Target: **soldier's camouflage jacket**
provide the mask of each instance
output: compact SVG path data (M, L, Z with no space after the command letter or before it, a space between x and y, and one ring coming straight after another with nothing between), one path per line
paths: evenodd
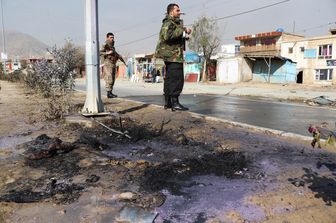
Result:
M161 58L165 61L183 63L183 54L184 40L183 35L184 29L182 20L178 18L174 18L170 16L166 16L162 21L162 25L159 36L159 40L156 48L155 55L157 58Z
M107 64L115 65L118 60L119 59L124 62L123 58L116 52L114 45L114 43L109 43L111 42L106 41L102 46L99 52L100 58L102 64L105 63L103 64L109 63ZM105 53L109 51L111 50L112 50L112 54L107 54Z

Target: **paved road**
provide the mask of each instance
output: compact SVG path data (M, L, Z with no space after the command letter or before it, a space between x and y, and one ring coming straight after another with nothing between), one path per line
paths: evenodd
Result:
M247 98L232 96L212 95L199 94L195 95L182 95L181 102L185 105L190 108L190 111L197 113L225 119L227 120L244 123L252 125L294 133L302 135L310 135L307 129L310 123L317 124L324 122L335 123L336 119L336 110L319 107L313 107L297 104L277 102L266 100L251 99ZM162 96L134 96L132 97L126 97L126 98L147 103L162 105L163 101Z
M314 107L303 104L278 102L264 99L254 99L245 97L218 95L220 94L183 94L180 98L181 103L189 107L192 112L225 119L236 122L244 123L261 127L279 130L309 136L307 129L310 123L314 124L318 124L322 122L329 122L333 128L336 121L336 110L324 107ZM115 87L115 91L120 97L157 105L163 105L162 89L158 87L150 88L146 88L145 85L129 86L120 84ZM84 85L77 83L77 89L85 90ZM106 95L104 89L102 89L102 95Z

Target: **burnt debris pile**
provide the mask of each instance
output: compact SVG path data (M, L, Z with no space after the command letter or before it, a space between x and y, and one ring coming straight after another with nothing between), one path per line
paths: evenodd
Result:
M240 173L247 170L248 162L243 153L231 151L225 152L207 154L194 158L190 158L182 160L177 160L176 162L164 163L160 164L160 165L147 168L144 173L142 185L143 189L151 191L159 191L163 189L167 189L173 194L180 194L179 190L191 177L201 175L210 175L223 176L227 178L241 178L242 176Z
M67 153L75 149L75 145L70 143L66 143L62 142L59 138L55 137L56 138L51 138L45 134L39 136L33 141L28 145L28 148L25 154L26 154L28 159L31 160L37 160L47 158L58 155L59 154Z
M175 130L168 127L169 121L163 121L156 126L150 123L139 123L129 118L107 118L98 120L105 125L99 125L89 128L77 125L73 126L67 126L76 137L73 143L64 142L58 138L52 138L44 134L32 141L19 146L25 150L23 162L28 173L17 178L0 189L0 201L5 202L27 203L45 201L64 204L76 201L86 191L90 191L90 187L98 187L103 184L106 191L130 192L132 196L126 199L118 199L128 205L133 205L143 208L154 208L162 205L167 197L161 192L166 189L172 194L183 194L183 188L193 185L192 178L196 176L213 175L223 177L224 180L247 178L253 178L253 169L250 169L250 162L245 154L239 151L227 150L216 151L215 143L200 142L195 140L182 129ZM108 129L114 129L123 133L127 132L130 137L125 137L125 134L118 134ZM37 177L28 171L41 173Z
M74 144L64 142L58 138L51 138L44 134L37 137L35 140L19 145L19 147L25 148L24 156L24 160L26 175L22 175L17 179L1 188L0 193L0 201L22 203L26 203L37 202L43 200L51 199L55 203L70 203L77 200L85 186L83 185L72 182L72 177L77 175L80 171L77 163L81 158L81 156L77 156L71 153L78 147ZM40 177L31 177L39 171L44 172L38 176Z

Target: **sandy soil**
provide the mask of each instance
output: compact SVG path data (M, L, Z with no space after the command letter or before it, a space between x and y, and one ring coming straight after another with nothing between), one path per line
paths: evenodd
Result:
M312 149L307 142L282 138L262 132L256 132L218 121L212 121L183 112L173 112L164 110L158 106L146 105L120 99L103 99L106 110L114 115L92 119L82 117L78 112L83 106L86 96L75 92L73 114L61 121L44 121L41 111L45 101L16 84L1 81L0 102L0 158L1 162L0 183L0 222L152 222L155 218L155 222L273 222L285 223L293 222L336 222L336 161L335 148ZM128 134L131 138L112 132L100 124Z

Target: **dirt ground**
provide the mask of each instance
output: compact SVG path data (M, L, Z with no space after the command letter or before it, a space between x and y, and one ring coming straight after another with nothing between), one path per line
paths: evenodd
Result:
M312 149L308 142L276 136L266 132L259 132L208 119L185 112L172 112L153 105L142 104L121 99L103 99L105 110L112 113L106 117L83 118L79 112L83 106L85 95L75 92L73 113L61 121L44 121L42 111L45 101L41 98L24 89L21 85L1 81L0 95L0 222L154 222L158 223L181 222L232 222L245 223L250 222L295 223L299 222L336 223L336 148Z

